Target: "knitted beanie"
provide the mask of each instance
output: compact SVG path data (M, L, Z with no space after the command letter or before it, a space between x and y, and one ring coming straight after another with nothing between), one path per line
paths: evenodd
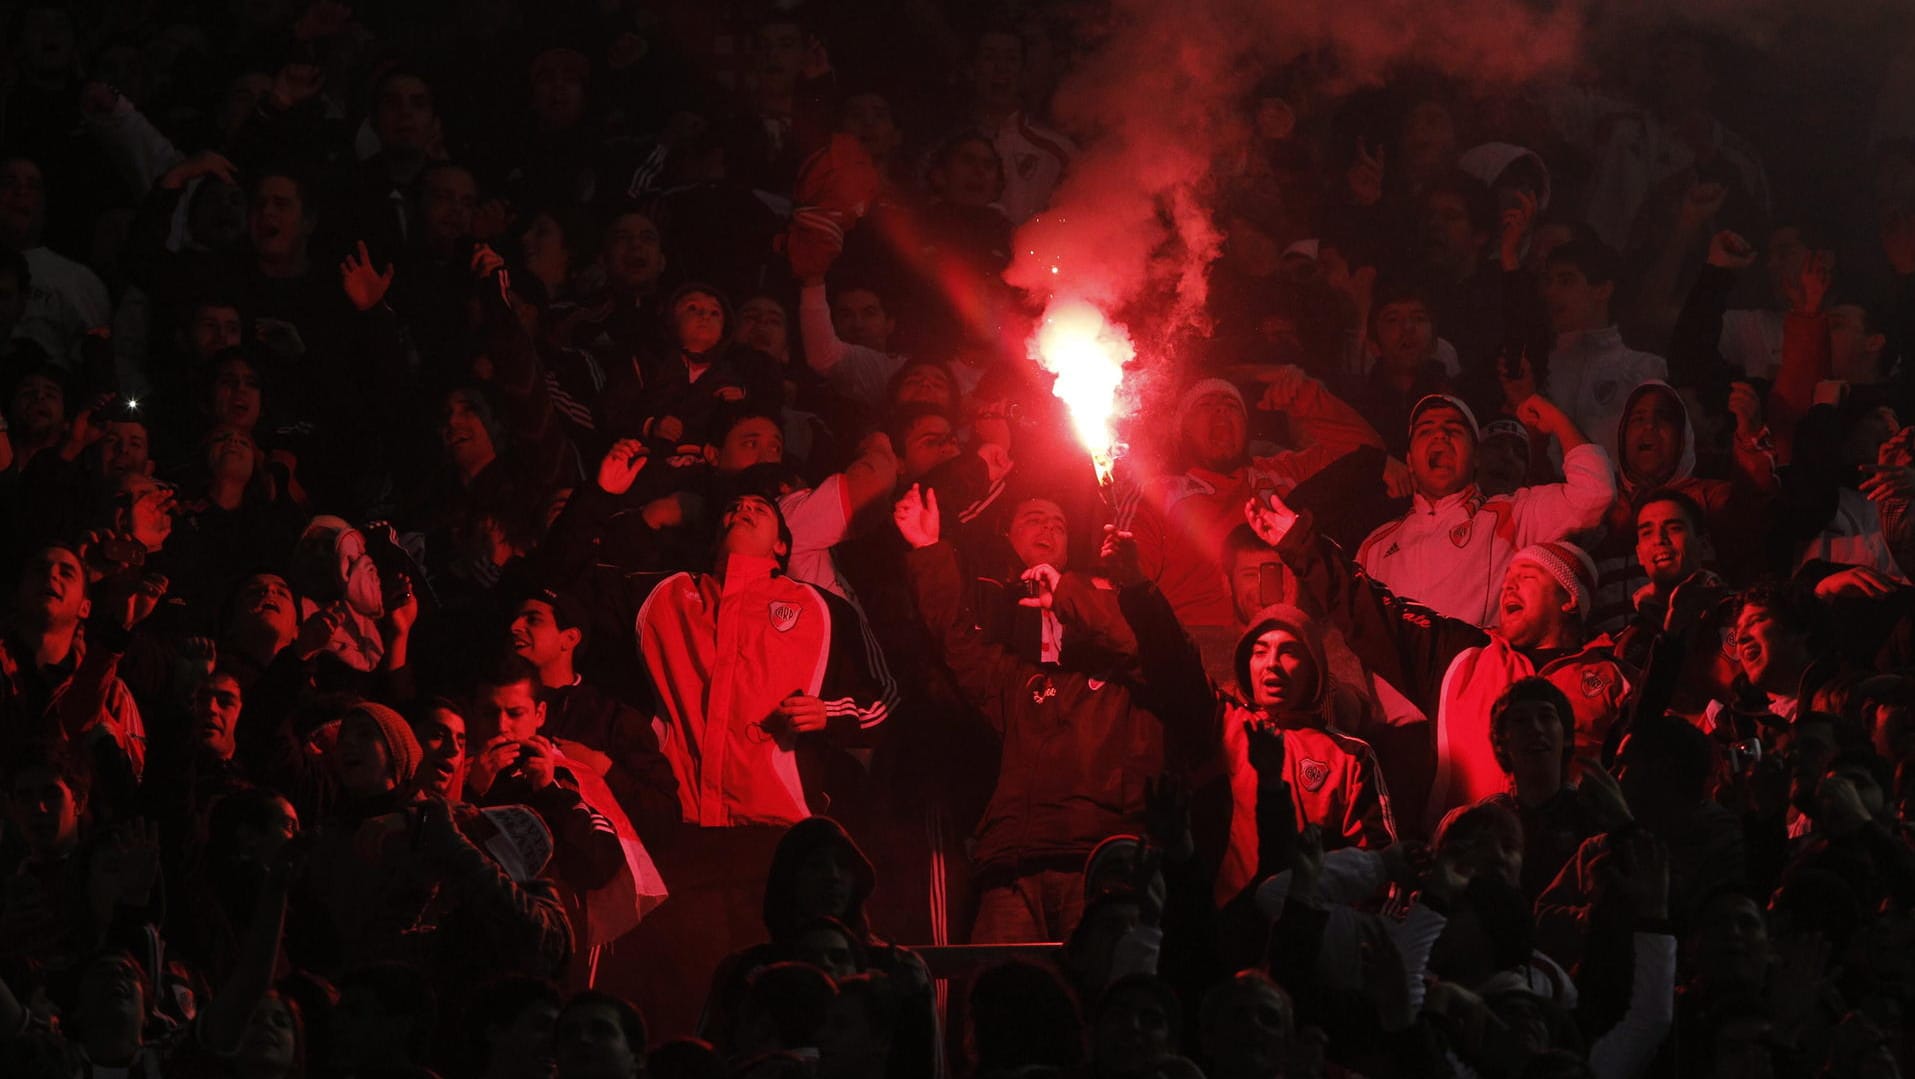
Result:
M1208 395L1220 393L1227 394L1234 398L1239 408L1248 411L1240 390L1233 384L1223 379L1207 378L1198 381L1185 390L1179 399L1175 419L1177 430L1181 430L1186 416L1201 398Z
M367 701L356 706L356 711L372 719L379 727L387 747L396 788L403 791L410 787L422 762L423 752L408 723L393 709L377 702Z
M1553 541L1531 545L1519 551L1510 562L1512 566L1519 562L1528 562L1540 568L1559 584L1572 600L1575 610L1586 619L1591 613L1597 573L1595 564L1590 555L1578 546L1563 541Z

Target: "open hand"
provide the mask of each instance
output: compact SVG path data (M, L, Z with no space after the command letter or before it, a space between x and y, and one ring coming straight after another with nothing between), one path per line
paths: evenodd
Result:
M912 548L919 549L938 543L940 536L940 517L934 489L927 491L914 484L894 506L893 520L901 535Z
M1277 547L1300 517L1272 490L1264 498L1253 497L1244 504L1246 521L1259 539L1272 548Z
M395 269L389 262L382 271L375 270L366 243L362 240L357 242L355 251L348 254L339 266L342 287L349 301L360 311L369 311L383 300L393 281Z
M598 470L597 481L602 491L611 495L618 496L626 494L648 461L648 455L643 442L635 439L623 439L614 443L602 460Z

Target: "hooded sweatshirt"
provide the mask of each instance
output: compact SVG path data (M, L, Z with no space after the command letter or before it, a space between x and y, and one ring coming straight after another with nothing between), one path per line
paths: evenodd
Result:
M1295 827L1317 824L1327 850L1349 847L1380 849L1396 841L1395 826L1389 795L1373 751L1366 742L1338 731L1332 724L1331 705L1335 687L1329 672L1321 629L1309 615L1293 605L1279 604L1264 608L1252 620L1236 647L1234 670L1243 698L1255 699L1249 663L1255 641L1273 629L1286 629L1304 645L1317 678L1313 697L1278 715L1250 707L1228 695L1219 696L1222 717L1221 747L1232 793L1229 839L1216 884L1217 902L1226 903L1254 881L1258 860L1256 802L1260 777L1250 762L1245 722L1281 729L1285 746L1284 775L1295 811Z
M1613 325L1604 328L1558 334L1549 357L1544 394L1568 416L1586 437L1600 437L1600 433L1614 430L1625 411L1627 398L1641 383L1668 378L1667 362L1661 357L1627 348L1617 327Z
M1487 187L1494 187L1498 179L1517 161L1522 160L1532 163L1540 174L1541 188L1537 195L1539 213L1549 208L1552 184L1549 169L1543 158L1530 149L1510 143L1491 142L1474 146L1459 157L1457 165L1460 170L1473 176Z

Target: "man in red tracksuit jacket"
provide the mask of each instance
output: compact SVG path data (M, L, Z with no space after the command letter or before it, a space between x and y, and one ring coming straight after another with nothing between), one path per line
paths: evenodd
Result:
M720 512L716 562L711 573L621 574L622 594L605 597L624 605L655 698L652 724L677 783L681 825L653 851L670 896L619 948L644 957L643 1008L668 1032L688 1031L696 1021L699 1000L685 997L682 986L707 983L720 959L758 940L763 875L779 838L789 826L832 807L832 793L846 792L845 775L857 767L843 750L868 743L868 733L888 716L896 695L881 663L875 662L855 611L844 600L784 574L792 538L774 499L748 492L732 499ZM559 523L569 530L593 533L612 515L604 491L580 491ZM637 445L620 443L608 456L602 472L644 467ZM564 541L589 547L592 537L577 534Z
M1297 607L1277 603L1258 612L1243 635L1235 656L1239 696L1219 694L1220 742L1232 792L1229 841L1215 885L1218 903L1227 903L1255 881L1260 856L1256 816L1259 776L1252 764L1249 743L1251 728L1277 732L1283 743L1284 772L1295 813L1294 828L1318 825L1326 850L1350 846L1378 850L1396 841L1389 795L1370 745L1332 726L1333 681L1326 663L1321 629L1313 618Z
M1105 586L1084 574L1046 574L1052 590L1027 602L1049 604L1063 626L1065 664L1033 663L985 637L968 604L969 584L953 545L941 541L936 498L915 487L897 505L893 518L911 548L906 568L919 613L959 686L997 734L1002 745L999 776L975 835L974 859L982 895L971 943L1054 941L1068 938L1084 906L1084 862L1099 842L1111 835L1142 832L1146 781L1194 760L1215 705L1201 658L1167 601L1139 567L1134 541L1126 532L1107 536L1101 556L1113 579ZM1098 646L1080 650L1071 644L1073 635L1094 640Z

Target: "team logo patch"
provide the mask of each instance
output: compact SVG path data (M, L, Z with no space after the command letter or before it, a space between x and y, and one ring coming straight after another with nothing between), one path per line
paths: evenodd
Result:
M776 631L782 633L787 632L795 626L801 613L801 608L794 604L781 602L773 602L768 605L772 626Z
M1330 770L1329 765L1325 762L1305 757L1300 763L1300 777L1306 791L1317 792L1323 787L1329 776Z
M1472 521L1465 521L1452 528L1449 534L1449 538L1455 548L1463 548L1468 543L1472 529Z
M1610 685L1610 681L1599 669L1592 668L1584 670L1581 679L1581 689L1584 696L1593 699L1601 697L1608 689Z

